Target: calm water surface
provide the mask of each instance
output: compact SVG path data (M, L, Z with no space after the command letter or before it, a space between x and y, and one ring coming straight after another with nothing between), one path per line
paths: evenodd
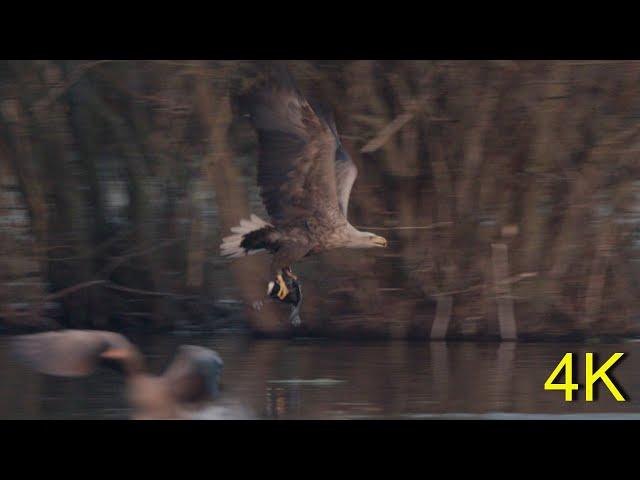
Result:
M395 342L363 343L321 340L256 340L230 335L195 334L129 335L143 351L153 372L160 373L170 361L179 344L203 345L217 350L225 362L222 397L214 405L196 414L194 418L335 419L379 418L408 419L438 418L640 418L640 343L600 344L567 344L440 342ZM0 337L0 419L127 419L131 411L125 400L123 379L115 372L100 370L90 377L75 379L43 376L26 369L9 357L7 350L8 337ZM582 388L572 403L563 402L564 393L545 391L542 384L566 352L576 353L578 382L584 385L584 353L588 351L598 352L601 363L614 352L626 352L625 359L612 371L629 398L628 402L616 402L601 384L598 401L586 404Z

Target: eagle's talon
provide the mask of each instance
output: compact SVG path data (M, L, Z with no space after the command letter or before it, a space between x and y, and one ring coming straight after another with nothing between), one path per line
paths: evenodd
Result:
M280 300L284 300L289 293L289 290L281 274L278 274L276 278L277 281L279 286L279 291L277 292L277 296Z
M290 318L291 324L295 327L296 327L300 326L302 322L300 317L298 313L297 312L290 314Z

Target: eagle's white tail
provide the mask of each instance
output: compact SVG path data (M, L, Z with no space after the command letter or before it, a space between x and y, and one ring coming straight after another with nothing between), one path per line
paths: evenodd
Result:
M241 246L242 241L247 234L271 225L252 213L249 220L242 219L239 225L231 228L232 235L224 237L221 246L221 255L232 258L236 258L248 255L259 253L265 250L264 248L254 249L246 249Z

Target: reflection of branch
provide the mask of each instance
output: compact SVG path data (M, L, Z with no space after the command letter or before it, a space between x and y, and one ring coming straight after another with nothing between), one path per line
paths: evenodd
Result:
M89 62L81 65L72 71L68 76L65 82L59 87L50 89L49 94L44 98L36 102L33 107L34 110L42 110L49 107L52 104L70 88L88 71L98 65L109 62L113 60L99 60L97 61Z
M35 308L30 308L23 312L17 312L5 307L0 308L0 319L4 319L12 317L33 317L35 313L42 310L45 302L61 298L77 291L98 285L109 289L142 295L162 297L172 297L181 300L201 299L201 297L192 295L185 295L168 292L163 292L144 290L122 286L103 279L98 279L80 283L61 290L45 296L38 304ZM152 315L141 313L120 313L124 315ZM58 324L43 316L48 321L53 322L56 327Z
M45 299L47 301L53 300L64 296L79 290L95 285L104 284L107 280L92 280L75 285L46 296Z
M635 61L623 60L619 61L613 60L591 60L587 61L581 61L563 62L568 66L593 66L608 65L606 66L613 65L624 65L635 64Z
M536 277L539 274L536 272L526 272L507 278L497 283L504 285L509 285L517 283L524 279ZM486 284L482 283L465 289L453 291L435 293L430 295L432 297L436 297L453 295L463 293L468 293L474 291L480 290L484 288Z
M411 226L389 227L377 227L359 226L355 227L359 229L376 230L411 230L430 229L437 228L441 226L451 225L454 223L447 220L447 222L440 222L429 225L423 226Z
M148 254L156 250L164 248L180 242L185 240L185 238L179 238L175 239L169 240L142 250L119 256L112 259L113 263L104 268L101 273L107 276L111 274L117 268L123 263L127 260L134 257L141 256Z
M200 298L193 295L185 295L169 292L162 292L139 289L119 285L104 279L100 280L100 279L80 283L51 294L45 296L45 301L50 301L67 295L76 291L96 285L100 285L110 289L143 295L156 296L169 296L183 299Z
M35 306L29 306L25 312L16 312L6 308L0 308L0 318L19 317L36 317L39 321L43 321L53 323L53 326L58 326L56 322L45 317L39 317L38 312L43 312L45 302L60 298L77 291L83 289L96 285L100 285L106 283L106 280L93 280L77 284L45 296L41 300L34 302Z
M405 112L399 115L388 124L370 141L359 151L362 153L371 153L382 147L388 140L411 120L424 108L424 104L428 99L430 95L422 95L421 97L412 102Z
M483 289L485 286L485 284L480 284L468 288L466 289L451 291L434 293L429 296L434 297L436 297L449 296L457 294L466 293Z
M374 139L367 143L360 151L363 153L372 153L380 148L398 131L414 117L415 112L406 112L396 117L393 121L383 128Z
M134 229L127 229L115 235L108 239L104 242L90 249L88 253L85 253L81 255L72 256L68 257L57 257L49 258L48 261L55 262L62 261L66 261L79 260L92 257L105 250L111 246L118 241L124 238L135 231ZM52 247L49 249L60 248L73 248L73 245L67 245L65 246L56 247Z
M146 290L127 287L110 282L106 282L105 287L110 289L143 295L154 296L166 296L184 299L190 299L201 298L193 295L186 295L178 294L170 292L163 292Z

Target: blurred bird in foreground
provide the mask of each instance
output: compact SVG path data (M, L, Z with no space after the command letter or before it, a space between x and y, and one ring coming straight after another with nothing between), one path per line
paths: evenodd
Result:
M258 181L263 202L271 220L271 224L252 214L248 220L242 219L239 225L231 229L232 234L224 238L221 247L222 255L234 258L267 251L272 254L271 275L274 280L268 284L268 294L282 301L290 300L291 284L296 290L296 302L290 319L294 324L299 323L298 313L300 300L298 279L292 272L291 265L306 256L341 247L354 248L386 247L386 239L373 233L358 230L347 221L347 211L351 190L357 176L357 168L341 143L333 117L329 110L304 98L286 69L274 67L269 73L265 81L244 97L243 101L258 135L259 146Z
M181 346L173 361L161 376L155 376L146 372L143 357L139 350L122 335L106 331L64 330L13 337L11 346L14 354L30 367L42 373L56 376L75 377L87 376L102 365L114 368L123 373L127 384L127 397L134 410L133 419L170 419L189 418L191 412L200 408L218 396L219 381L224 363L216 352L205 347L186 345Z

